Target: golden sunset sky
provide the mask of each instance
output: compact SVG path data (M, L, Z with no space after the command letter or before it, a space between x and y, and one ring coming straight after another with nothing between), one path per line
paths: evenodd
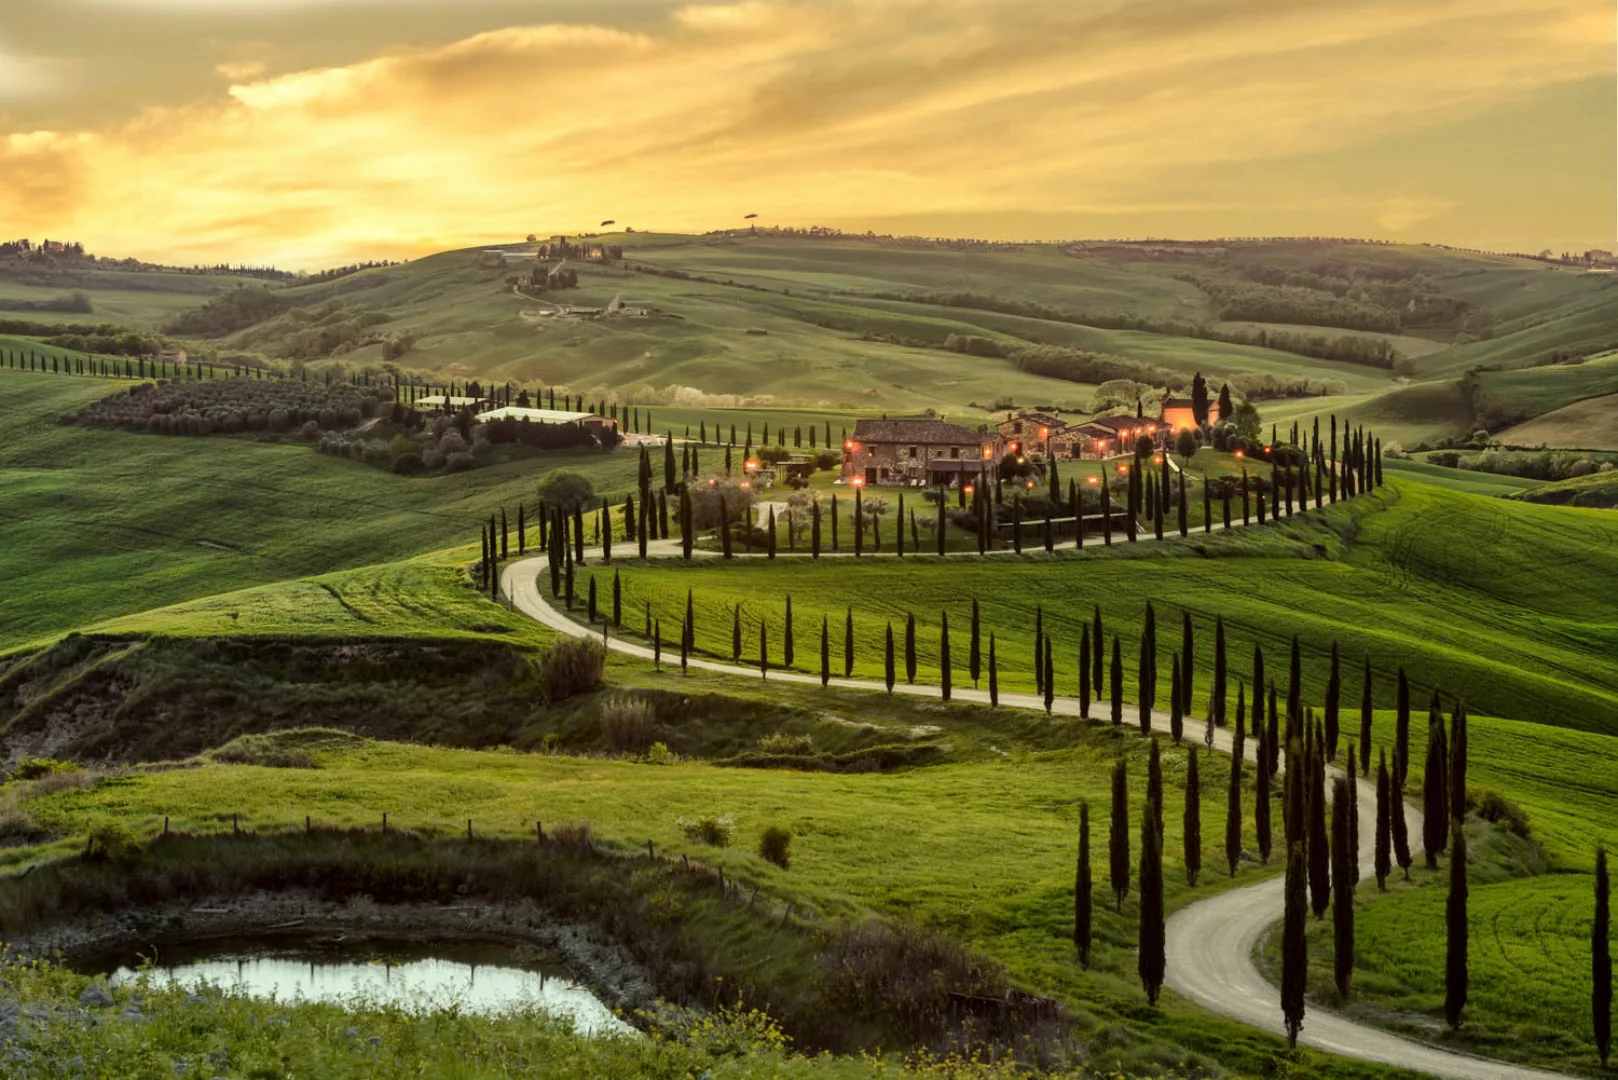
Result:
M1354 235L1514 251L1615 246L1615 21L1613 0L756 0L683 4L646 0L0 0L0 237L81 239L92 252L178 262L242 261L308 268L593 227L604 217L641 229L696 231L740 225L749 211L762 223L1007 239L1256 235Z

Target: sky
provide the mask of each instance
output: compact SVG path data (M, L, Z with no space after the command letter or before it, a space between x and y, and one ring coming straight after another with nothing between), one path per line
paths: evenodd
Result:
M247 262L308 269L593 228L605 218L643 230L700 231L758 223L1011 240L1278 235L1360 236L1507 251L1612 249L1618 221L1614 3L1606 0L525 0L0 0L0 236L79 240L95 253L181 263Z

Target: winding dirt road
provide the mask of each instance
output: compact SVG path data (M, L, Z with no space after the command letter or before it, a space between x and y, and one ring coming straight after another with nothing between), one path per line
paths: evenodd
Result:
M1166 986L1214 1013L1278 1034L1284 1034L1278 990L1261 975L1253 958L1268 929L1283 917L1283 879L1274 877L1243 887L1231 889L1182 908L1167 920ZM1373 1028L1311 1005L1306 1015L1299 1043L1346 1057L1405 1068L1455 1080L1553 1080L1558 1074L1451 1052ZM502 590L516 609L565 635L601 638L601 634L553 607L540 588L540 576L548 572L545 558L526 558L507 565L501 573ZM1362 879L1374 875L1375 786L1363 781L1358 786ZM757 668L691 657L691 668L753 679L760 678ZM1029 694L1000 693L1002 705L1042 711L1044 698ZM608 647L625 655L652 659L651 647L609 637ZM885 685L869 680L833 678L829 685L885 694ZM769 679L817 686L819 676L787 671L771 671ZM937 686L896 684L892 692L931 698L941 694ZM951 699L988 704L987 691L954 688ZM1053 714L1078 717L1078 700L1058 697L1052 705ZM1234 747L1229 729L1215 729L1214 748L1229 754ZM1421 836L1421 814L1408 806L1404 807L1412 839ZM1170 732L1169 714L1155 711L1151 718L1154 731ZM1196 740L1204 730L1201 722L1186 723L1187 737ZM1092 705L1092 716L1105 716L1110 706L1098 698ZM1254 745L1249 739L1244 757L1253 761ZM1130 709L1131 724L1139 711Z

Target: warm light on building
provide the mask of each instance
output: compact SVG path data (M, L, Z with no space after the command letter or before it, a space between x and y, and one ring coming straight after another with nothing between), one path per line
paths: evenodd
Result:
M850 440L845 441L845 450L852 451L856 449L857 444Z
M863 477L859 476L853 477L851 482L853 486L858 487L864 486L865 481Z
M971 495L975 490L973 484L967 484L962 488L964 495Z
M1163 455L1159 454L1153 454L1153 464L1162 464L1163 460Z
M1126 474L1129 470L1129 465L1120 463L1117 467L1117 472L1120 474Z
M992 447L984 446L982 453L983 459L987 461L992 459Z
M1238 460L1244 459L1245 455L1244 451L1242 449L1238 449L1234 451L1234 457Z
M1087 483L1093 486L1099 484L1099 477L1092 475L1087 478Z

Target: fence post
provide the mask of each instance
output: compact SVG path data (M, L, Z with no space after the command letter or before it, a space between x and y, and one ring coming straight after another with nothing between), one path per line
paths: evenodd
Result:
M169 834L169 828L170 820L167 814L164 818L163 831L163 837L167 838Z
M536 828L537 840L540 844L544 842L544 837L542 821L536 821Z
M388 815L386 811L382 815L382 832L385 834L388 830Z
M467 837L469 840L473 838L473 824L472 819L468 819L467 826Z
M653 841L649 839L647 842L648 858L651 859L655 859L655 854L653 845Z
M310 815L306 815L305 823L306 827L306 835L312 834L312 828Z

